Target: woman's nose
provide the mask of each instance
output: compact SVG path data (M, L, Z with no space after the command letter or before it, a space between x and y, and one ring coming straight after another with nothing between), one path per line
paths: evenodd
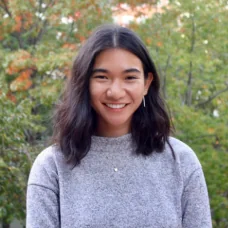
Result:
M121 83L117 82L113 82L109 87L107 90L107 97L111 99L115 99L116 100L121 98L125 96L125 90Z

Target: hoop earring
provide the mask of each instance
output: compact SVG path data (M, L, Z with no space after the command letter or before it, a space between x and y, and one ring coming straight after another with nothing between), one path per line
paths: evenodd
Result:
M145 102L145 95L143 98L143 103L144 109L146 107Z

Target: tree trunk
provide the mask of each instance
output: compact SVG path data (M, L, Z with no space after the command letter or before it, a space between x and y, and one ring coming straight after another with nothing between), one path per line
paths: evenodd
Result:
M191 106L192 100L192 84L193 72L192 74L193 68L193 63L191 59L189 66L189 70L188 77L187 86L185 94L185 103L187 106ZM192 16L192 25L191 44L190 51L189 51L191 55L194 51L195 43L195 41L196 25L194 20L194 16Z
M192 100L192 61L190 61L189 71L188 78L186 93L185 98L185 103L187 106L191 106Z
M167 70L169 66L171 57L172 56L168 55L165 68L164 67L164 72L162 82L162 86L161 84L162 93L165 100L167 97L166 81Z
M2 228L10 228L10 224L7 223L3 221L2 224Z

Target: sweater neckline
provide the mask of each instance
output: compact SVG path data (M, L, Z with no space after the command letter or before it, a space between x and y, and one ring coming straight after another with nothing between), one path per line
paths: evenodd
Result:
M129 133L122 136L116 137L105 137L97 136L93 135L92 137L91 146L91 150L98 151L103 151L101 152L108 151L106 152L115 151L123 151L127 150L132 149L133 142L132 139L132 135L133 134Z

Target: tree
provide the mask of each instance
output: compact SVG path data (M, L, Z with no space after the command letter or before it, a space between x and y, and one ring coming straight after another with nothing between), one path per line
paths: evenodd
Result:
M10 100L11 96L3 86L1 86L0 105L1 109L0 114L1 136L0 141L0 173L1 177L0 182L0 217L3 223L3 227L7 227L13 218L23 218L25 215L25 193L27 177L32 161L30 153L31 149L25 137L25 131L29 129L32 132L39 132L43 130L41 126L37 123L39 120L37 116L32 115L31 111L33 103L27 98L16 104Z
M8 227L13 218L17 218L23 221L25 217L25 195L27 178L32 162L39 151L47 145L52 133L51 122L52 109L61 92L65 79L70 76L70 71L72 59L83 42L94 28L101 23L112 21L112 6L121 11L122 1L114 0L107 1L103 0L96 1L92 0L30 0L26 1L14 0L0 0L0 42L0 59L2 63L0 67L0 162L0 218L3 222L4 227ZM211 203L214 227L227 227L228 183L228 127L227 40L228 32L225 26L227 22L227 2L223 0L217 1L212 0L170 1L168 5L148 19L139 6L148 7L156 13L156 5L160 1L125 0L131 9L137 11L136 15L145 19L138 23L128 25L140 35L147 45L158 69L161 79L162 94L166 98L176 129L177 137L189 144L196 152L203 166L208 186Z
M138 25L133 23L129 26L139 33L148 46L157 66L161 79L162 94L166 99L171 111L172 119L176 128L176 136L189 144L196 152L203 166L208 186L211 203L212 213L214 226L219 227L228 227L228 215L227 210L228 202L227 187L228 179L228 143L227 139L228 133L228 92L227 61L228 45L227 41L228 31L224 25L227 24L227 1L199 0L201 1L171 1L167 7L163 8L163 12L156 13L142 25Z
M58 97L60 96L65 78L69 77L72 59L76 54L78 49L94 27L102 23L111 21L111 13L110 8L105 1L99 1L87 0L83 1L67 0L60 1L52 0L31 0L27 1L11 0L0 0L0 17L2 18L0 22L0 59L3 64L0 67L0 118L1 122L0 143L0 151L1 155L0 164L0 171L1 175L0 186L0 217L4 227L9 227L10 222L15 218L23 221L25 217L25 199L26 185L29 171L34 158L51 136L51 111Z

